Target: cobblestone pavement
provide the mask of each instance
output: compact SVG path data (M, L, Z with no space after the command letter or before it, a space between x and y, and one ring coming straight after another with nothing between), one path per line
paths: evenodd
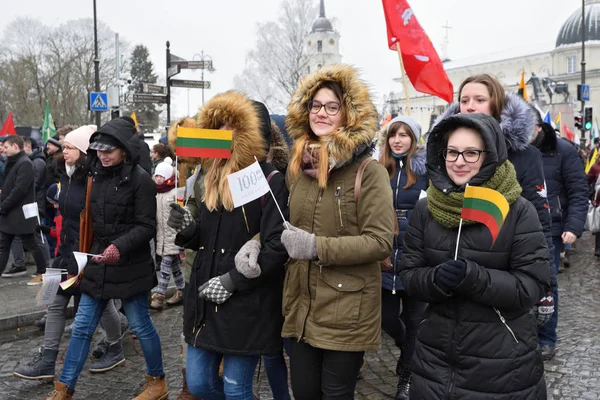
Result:
M559 276L559 294L561 299L558 351L553 361L546 363L546 377L548 388L548 400L600 399L600 303L597 294L600 283L600 263L593 255L593 237L587 234L578 243L576 253L572 258L572 266ZM91 400L130 399L138 393L144 382L144 361L139 343L126 334L124 349L127 361L114 370L104 374L91 374L85 369L80 378L74 398ZM52 390L52 385L16 379L11 375L16 365L29 362L42 342L42 333L36 332L23 339L12 340L0 345L0 400L18 400L41 399ZM382 348L378 353L368 353L363 371L364 380L358 383L355 398L363 400L392 399L395 392L396 379L394 371L399 352L392 340L384 336ZM171 395L169 399L175 399L181 387L181 363L179 359L179 347L182 322L182 307L174 307L153 315L153 319L161 337L165 370ZM266 378L262 372L255 390L257 396L261 399L272 399ZM60 349L58 371L62 368L67 342L65 338Z

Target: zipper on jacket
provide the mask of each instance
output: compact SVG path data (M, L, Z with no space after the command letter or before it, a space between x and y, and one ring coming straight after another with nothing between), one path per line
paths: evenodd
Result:
M339 185L336 189L335 194L335 200L338 210L339 217L340 223L341 228L344 228L343 219L342 217L341 202L340 196L341 192L341 188Z
M324 190L323 189L319 189L318 201L321 202Z
M396 281L397 268L396 263L397 256L399 244L396 237L394 237L394 241L396 244L396 250L393 255L395 259L392 261L393 265L393 283L392 294L395 295L396 293L395 287ZM397 181L395 194L394 199L396 204L394 204L394 208L398 207L397 206L398 200L398 193L401 176L403 163L402 160L399 160L399 171Z
M289 191L287 205L289 209L289 207L290 203L292 194L293 194L293 190L295 185L297 181L295 181L291 183Z
M499 317L502 323L508 330L514 339L516 343L519 343L514 333L507 323L505 319L497 308L493 307L493 308Z
M454 322L450 343L450 365L451 371L449 380L448 389L446 393L446 399L451 400L453 397L454 379L456 373L455 368L456 359L455 361L455 339L456 327L458 323L458 308L453 300Z
M395 289L397 270L396 263L398 250L397 248L393 255L394 258L392 262L393 266L393 281L392 294L395 295L396 293L396 289Z

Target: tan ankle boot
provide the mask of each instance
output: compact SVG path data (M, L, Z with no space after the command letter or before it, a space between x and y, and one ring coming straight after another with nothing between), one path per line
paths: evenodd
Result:
M197 396L193 396L189 391L186 380L186 369L184 368L182 369L183 377L183 386L181 391L176 400L203 400Z
M166 300L166 303L169 305L175 305L181 302L183 298L183 290L176 290L176 291L172 297Z
M146 384L142 393L132 400L163 400L167 399L169 394L164 374L159 377L152 377L148 375L145 376Z
M151 309L160 310L162 310L164 306L165 296L158 293L154 293L152 296L152 300L150 306Z
M66 385L60 382L56 382L55 385L55 390L51 393L49 395L45 400L72 400L72 395L73 397L74 390L69 390Z

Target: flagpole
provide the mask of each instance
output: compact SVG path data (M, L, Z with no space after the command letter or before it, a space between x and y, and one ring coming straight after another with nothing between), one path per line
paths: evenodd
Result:
M457 260L458 256L459 245L462 228L463 222L463 218L461 217L459 224L458 233L457 238L455 251L454 260ZM465 189L469 186L467 182Z
M289 229L288 227L288 223L285 218L279 205L276 198L275 198L274 194L271 189L270 184L267 184L269 191L280 214L281 216L285 226ZM258 161L258 160L255 155L254 157L257 163Z
M411 109L409 95L409 90L408 81L404 67L402 57L400 44L398 40L396 40L396 47L399 59L400 67L403 80L403 85L405 94L405 98L407 105L407 115L411 117Z

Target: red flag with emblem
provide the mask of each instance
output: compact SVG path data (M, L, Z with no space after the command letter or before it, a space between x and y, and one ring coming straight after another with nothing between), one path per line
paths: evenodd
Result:
M417 20L411 8L406 0L382 0L387 27L388 45L391 50L397 51L397 43L399 44L405 71L415 89L420 92L437 96L451 103L453 99L454 91L452 82L448 78L441 61L430 39Z

